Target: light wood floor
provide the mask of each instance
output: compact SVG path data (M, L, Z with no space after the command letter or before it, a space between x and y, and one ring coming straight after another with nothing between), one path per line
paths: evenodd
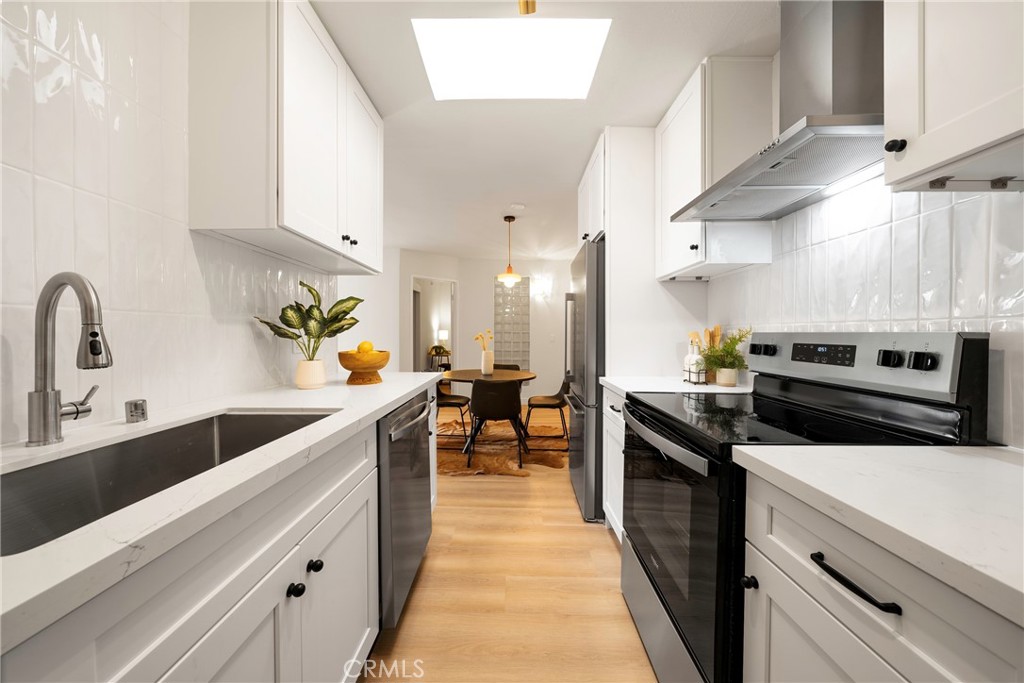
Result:
M440 477L431 541L398 629L383 632L370 656L386 666L405 661L406 677L368 677L364 680L416 680L437 683L533 682L642 683L656 681L619 589L619 549L613 534L602 525L582 521L566 470L527 464L532 476L523 478L504 476ZM559 424L556 412L535 410L531 424ZM443 409L439 419L455 419L458 411ZM424 675L413 679L415 659Z

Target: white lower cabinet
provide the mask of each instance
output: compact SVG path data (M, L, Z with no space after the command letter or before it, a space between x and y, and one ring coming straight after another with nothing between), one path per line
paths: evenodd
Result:
M376 466L376 424L328 450L236 509L223 511L217 520L47 628L5 653L0 661L0 679L14 681L355 681L379 629L378 520L378 480Z
M622 396L605 387L603 403L603 465L602 469L603 487L603 506L607 526L613 531L621 543L623 531L624 455L625 423L621 413L624 400Z
M1019 682L1024 680L1023 628L763 479L747 473L745 576L756 579L757 587L744 590L744 679L748 681L983 681Z

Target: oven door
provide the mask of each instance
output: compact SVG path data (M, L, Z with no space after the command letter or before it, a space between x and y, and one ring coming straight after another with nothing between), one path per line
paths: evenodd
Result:
M685 446L668 426L626 401L623 411L626 424L625 447L623 520L625 530L662 603L706 680L715 681L716 635L724 625L717 623L719 616L720 551L720 537L724 514L720 490L720 466L718 462Z

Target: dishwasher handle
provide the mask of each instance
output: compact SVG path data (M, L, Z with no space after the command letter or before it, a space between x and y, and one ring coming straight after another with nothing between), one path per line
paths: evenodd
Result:
M392 442L402 439L415 425L427 419L431 412L431 408L429 402L422 403L423 409L418 416L397 429L393 429L389 431L389 440Z

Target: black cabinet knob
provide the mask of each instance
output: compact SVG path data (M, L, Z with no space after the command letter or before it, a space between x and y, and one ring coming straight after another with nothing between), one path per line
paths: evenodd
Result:
M314 560L310 560L307 564L306 569L307 573L309 572L318 573L324 568L324 564L322 560L318 559Z
M286 593L286 597L293 597L297 598L302 596L305 593L306 589L305 585L302 583L291 583L288 587Z
M883 367L896 368L903 366L903 355L901 352L892 350L880 349L878 353L876 364Z
M689 249L695 251L699 250L699 245L697 244L691 244L689 247Z
M358 245L358 241L356 239L352 239L350 243L352 246L356 246Z
M908 357L907 363L907 367L914 370L925 371L931 371L938 367L938 357L936 354L927 352L911 352Z
M884 147L885 151L891 153L897 153L905 150L907 146L907 141L904 139L891 139L885 142Z
M346 234L342 235L342 240L348 242L346 241L350 241L350 236Z
M586 241L589 237L589 233L585 233L581 236L581 240L583 241Z
M762 344L762 354L766 356L774 356L777 354L778 350L777 346L772 344Z
M753 589L757 589L759 586L758 582L755 576L743 576L740 580L740 584L743 588L748 590Z

